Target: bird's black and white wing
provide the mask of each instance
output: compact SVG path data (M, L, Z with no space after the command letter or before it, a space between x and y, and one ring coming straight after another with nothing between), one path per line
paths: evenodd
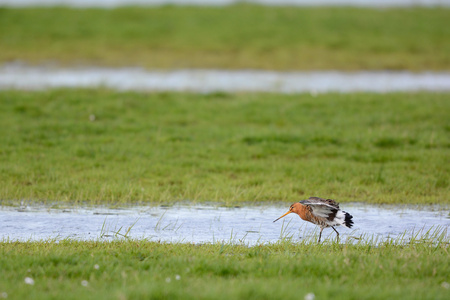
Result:
M339 210L339 204L334 201L335 200L328 199L324 199L316 197L310 197L309 199L300 201L300 203L307 206L311 208L311 210L312 214L318 217L327 219L329 221L333 221L335 218Z

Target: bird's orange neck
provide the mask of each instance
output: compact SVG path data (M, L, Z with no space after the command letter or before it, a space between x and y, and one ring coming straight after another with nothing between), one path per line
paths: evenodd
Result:
M308 210L306 206L301 204L302 203L295 203L292 208L292 212L297 214L301 217L300 218L306 221L309 221L309 219L307 216L307 214Z

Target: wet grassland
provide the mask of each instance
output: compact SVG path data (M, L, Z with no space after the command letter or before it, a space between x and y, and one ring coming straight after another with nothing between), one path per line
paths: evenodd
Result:
M53 241L0 243L0 295L9 299L135 299L139 298L166 299L309 299L313 293L316 299L380 299L393 298L416 299L447 299L450 293L449 272L449 240L441 235L433 237L432 241L416 241L406 244L387 242L375 246L371 244L337 244L329 241L319 245L312 241L295 244L285 240L269 245L246 246L226 243L206 244L170 244L144 241L122 240L111 242L82 242L63 240L58 243Z
M294 202L313 195L334 198L341 202L395 203L400 204L448 204L450 167L448 160L450 142L448 113L450 106L449 93L342 94L296 95L262 94L235 94L143 93L77 89L34 92L2 91L0 105L0 128L2 139L0 151L0 198L3 204L32 203L59 204L85 204L117 206L133 203L148 204L168 204L183 201L236 205L278 202Z
M147 205L172 204L181 201L235 205L281 202L288 204L313 195L334 198L341 202L353 201L373 203L448 205L449 187L450 93L338 94L240 94L146 93L72 89L34 92L0 91L0 198L2 205L30 204L123 206L135 203ZM224 7L176 7L97 9L44 8L0 9L0 63L17 62L74 66L141 66L151 69L204 68L287 70L450 70L449 9L435 8L386 9L265 7L252 5L235 5ZM159 243L142 240L87 241L57 240L30 242L0 241L0 297L11 299L120 299L141 298L164 299L302 299L311 292L318 299L449 299L449 241L445 229L428 238L410 241L373 243L369 241L339 244L328 241L318 246L313 238L297 243L285 238L274 244L252 246L221 242L200 245Z
M328 7L268 7L253 5L233 5L222 7L166 6L149 8L131 7L108 9L39 8L24 8L20 9L0 8L0 63L15 61L30 63L73 66L141 66L150 69L165 69L196 68L290 70L431 70L450 70L450 28L448 24L450 8L397 8L375 9L370 8Z

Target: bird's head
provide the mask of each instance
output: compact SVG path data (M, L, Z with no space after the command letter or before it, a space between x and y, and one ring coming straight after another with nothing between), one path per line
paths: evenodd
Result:
M292 204L289 209L289 211L277 219L272 222L275 222L282 218L291 213L298 213L299 209L300 209L301 203L297 203L299 202Z

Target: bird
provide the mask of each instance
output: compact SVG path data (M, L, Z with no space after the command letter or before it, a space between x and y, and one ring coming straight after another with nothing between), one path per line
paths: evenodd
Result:
M305 200L295 203L290 206L289 211L272 222L275 222L291 213L295 213L299 215L301 219L312 223L321 227L320 231L318 243L320 243L322 232L324 228L330 227L337 233L337 239L339 239L339 232L333 227L342 225L350 229L353 225L353 216L344 211L340 210L339 205L335 200L316 197L311 197Z

